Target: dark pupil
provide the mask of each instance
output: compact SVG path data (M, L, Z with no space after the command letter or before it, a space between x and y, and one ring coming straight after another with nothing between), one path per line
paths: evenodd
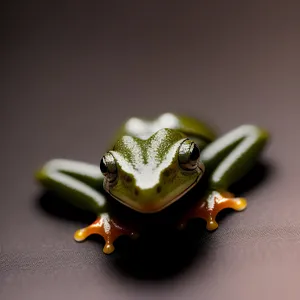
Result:
M199 158L200 154L200 151L197 145L194 144L193 148L190 155L190 159L191 161L195 161Z
M100 169L103 174L105 174L109 171L108 170L107 166L104 160L104 158L102 158L100 164Z

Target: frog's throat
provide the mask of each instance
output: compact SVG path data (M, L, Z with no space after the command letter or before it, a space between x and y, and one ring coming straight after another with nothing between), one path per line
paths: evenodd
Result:
M204 169L199 168L201 171L193 183L183 191L179 194L169 201L167 201L164 205L158 206L145 206L145 209L127 203L118 197L114 195L108 190L107 191L112 197L124 205L138 212L148 214L157 213L163 210L175 202L182 197L198 183L204 173Z

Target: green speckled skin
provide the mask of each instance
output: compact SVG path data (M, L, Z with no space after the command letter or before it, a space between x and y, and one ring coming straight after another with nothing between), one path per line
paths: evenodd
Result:
M107 192L124 204L138 211L147 213L159 211L173 202L184 192L186 192L199 180L204 168L200 166L190 171L182 170L178 164L178 150L183 142L186 141L186 137L181 131L165 128L159 130L146 139L142 139L130 136L122 136L116 143L113 150L109 151L116 161L118 173L118 180L114 185L104 184Z
M217 138L212 129L203 123L193 118L166 113L153 120L144 120L136 118L129 119L116 134L116 140L105 155L107 166L114 170L114 177L103 176L98 165L93 165L82 162L62 159L55 159L48 162L36 173L36 178L44 187L57 193L65 199L80 208L91 211L96 214L109 213L105 196L106 192L123 204L138 212L147 213L157 213L181 198L188 191L196 185L201 185L201 178L204 172L209 180L207 195L220 191L227 191L230 186L248 172L263 149L268 139L268 132L254 125L242 125ZM189 157L193 143L196 143L201 151L200 157L190 169L185 167L183 161Z

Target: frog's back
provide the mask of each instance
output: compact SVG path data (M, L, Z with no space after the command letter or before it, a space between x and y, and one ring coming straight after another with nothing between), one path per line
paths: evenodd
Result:
M116 139L119 139L121 136L126 135L137 137L141 139L147 139L153 134L159 130L165 128L174 129L180 131L193 140L198 143L201 148L215 139L215 134L213 130L208 126L202 122L196 119L191 117L178 115L171 113L165 113L154 119L149 120L133 117L127 120L121 128L117 135Z

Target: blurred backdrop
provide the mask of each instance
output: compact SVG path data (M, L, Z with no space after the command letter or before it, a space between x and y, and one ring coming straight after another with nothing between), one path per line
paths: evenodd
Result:
M122 299L141 298L145 296L160 298L176 295L187 299L218 298L221 293L223 299L271 299L270 292L273 299L299 299L299 228L300 207L298 199L299 165L298 161L300 96L300 34L299 1L83 1L68 1L12 1L2 5L0 138L1 191L0 244L0 298L5 299L44 299L63 298L115 299L122 294ZM40 190L33 180L33 172L49 158L64 157L97 163L111 137L124 120L132 116L153 117L167 111L189 114L210 122L221 134L243 123L256 123L272 132L272 142L262 157L271 167L266 181L249 193L249 208L247 213L226 219L220 229L212 238L218 246L204 259L196 258L187 270L171 280L153 282L122 274L100 251L102 245L86 243L82 245L74 244L72 236L79 223L54 218L43 211L37 203Z

